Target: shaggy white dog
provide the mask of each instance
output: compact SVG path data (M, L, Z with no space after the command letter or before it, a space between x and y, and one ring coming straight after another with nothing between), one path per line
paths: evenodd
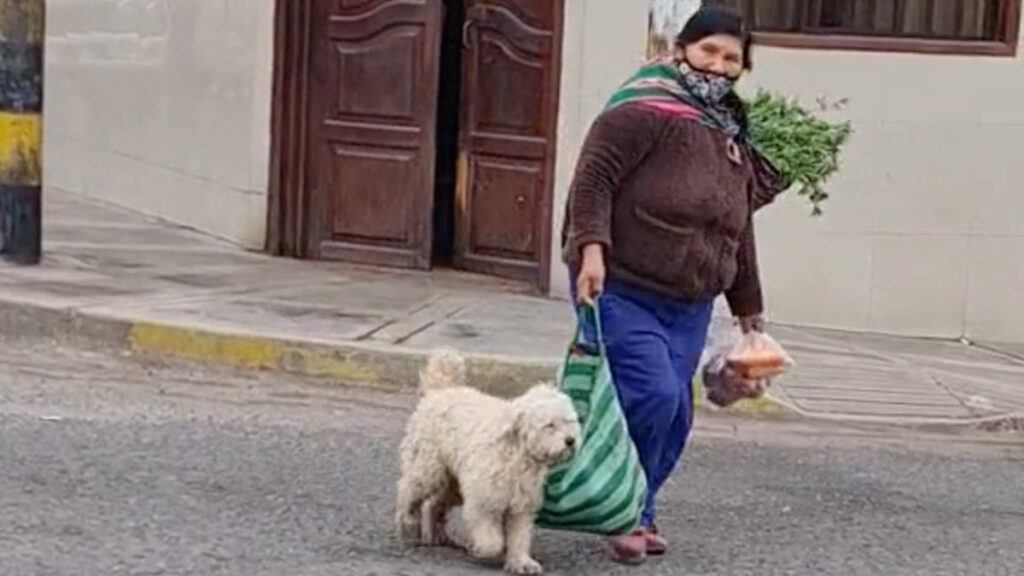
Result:
M465 361L454 352L434 352L420 375L422 398L410 419L401 447L401 477L397 488L396 523L401 538L431 545L443 544L449 536L479 558L497 558L505 551L505 570L517 574L539 574L542 566L530 556L535 514L542 503L543 489L549 466L571 457L580 441L580 426L570 398L547 383L535 386L519 398L510 401L497 398L466 386ZM446 512L461 504L465 535L445 534Z

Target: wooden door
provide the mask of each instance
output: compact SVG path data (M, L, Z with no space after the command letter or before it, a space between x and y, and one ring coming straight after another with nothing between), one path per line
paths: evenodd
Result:
M441 0L311 0L306 183L308 191L308 207L305 215L307 254L313 257L379 265L426 268L430 265L436 101L437 96Z
M556 142L562 0L468 0L464 33L462 118L460 131L459 186L457 193L456 265L464 269L529 281L546 291L551 247L552 179Z

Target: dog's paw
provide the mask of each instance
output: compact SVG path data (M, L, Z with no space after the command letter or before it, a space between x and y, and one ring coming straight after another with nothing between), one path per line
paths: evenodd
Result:
M396 519L396 534L399 540L405 543L415 543L420 541L421 537L421 524L419 520L411 516L404 516Z
M507 560L504 569L509 573L519 575L538 575L543 573L542 565L535 560L529 557L511 558Z
M453 546L454 543L452 539L446 531L444 526L432 525L429 531L424 531L423 538L423 544L427 546L440 547L446 547Z

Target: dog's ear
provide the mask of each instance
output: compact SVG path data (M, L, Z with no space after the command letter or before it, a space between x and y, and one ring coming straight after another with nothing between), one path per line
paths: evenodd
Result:
M504 428L502 431L502 438L510 442L516 442L520 439L521 434L525 427L526 416L526 407L519 405L513 405L512 413L511 417L504 424Z

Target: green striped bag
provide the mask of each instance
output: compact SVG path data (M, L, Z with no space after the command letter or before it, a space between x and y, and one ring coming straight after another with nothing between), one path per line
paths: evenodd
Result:
M637 527L646 496L647 483L626 423L609 370L598 315L591 306L580 310L578 326L561 372L560 388L570 396L578 413L582 427L582 445L571 460L552 468L546 483L543 504L536 523L544 528L607 535L626 533ZM589 346L581 340L583 314L590 314L597 329L597 344Z

